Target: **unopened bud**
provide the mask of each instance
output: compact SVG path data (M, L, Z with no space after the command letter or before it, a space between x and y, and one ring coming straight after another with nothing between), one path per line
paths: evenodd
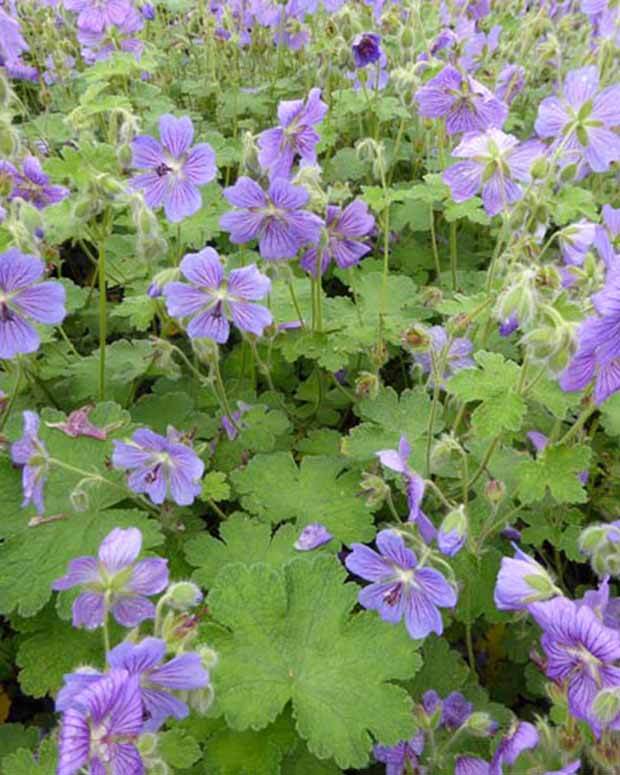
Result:
M217 665L219 661L219 655L214 649L208 646L202 646L197 649L200 656L203 667L208 671L213 670Z
M158 744L158 735L154 733L142 733L138 739L137 744L138 749L143 756L149 757L156 752Z
M165 597L167 605L177 611L187 611L196 606L200 603L203 597L202 593L196 584L190 581L179 581L170 585L166 593Z
M411 352L426 352L431 345L431 338L427 329L421 326L412 326L405 331L402 336L402 342L404 347Z
M603 726L607 726L615 720L620 714L620 687L604 688L597 694L592 704L592 711Z
M380 381L376 374L364 371L360 373L355 382L355 393L358 398L368 398L375 399L379 393Z
M462 504L457 508L452 510L443 520L439 529L437 540L438 546L441 552L447 556L453 556L457 554L463 546L467 537L468 523L464 506Z
M492 736L497 730L498 726L496 722L492 720L488 713L482 712L474 712L465 720L464 728L474 736L482 738Z
M502 481L493 479L493 480L488 481L485 487L485 496L492 504L497 505L503 500L506 494L506 484Z
M531 168L531 174L533 179L538 180L546 178L550 170L550 166L548 160L544 157L541 156L536 159L533 164Z
M361 494L365 499L367 504L372 507L381 507L390 493L390 488L382 478L376 475L367 472L362 475L361 484Z

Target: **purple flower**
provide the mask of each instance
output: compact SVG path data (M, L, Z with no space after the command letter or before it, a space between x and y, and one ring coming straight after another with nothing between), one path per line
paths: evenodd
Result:
M48 175L44 173L38 159L33 156L28 156L23 160L22 173L16 172L14 176L14 185L8 199L12 200L20 198L33 204L36 208L41 210L50 205L60 202L69 195L68 189L64 187L50 184Z
M19 22L0 7L0 62L6 63L10 65L19 62L20 57L23 52L28 50L28 46L22 36Z
M128 485L135 493L146 493L153 503L162 504L169 493L175 503L182 506L190 505L201 491L200 480L204 472L204 464L191 447L180 442L180 434L169 425L166 438L146 428L139 429L134 432L131 441L123 442L115 440L112 463L115 468L133 470L128 479Z
M487 213L492 216L506 210L523 196L523 191L519 183L527 183L531 182L530 169L535 159L543 154L544 148L541 142L533 141L520 144L514 136L508 135L496 128L490 128L482 134L467 133L460 143L451 153L455 157L467 159L448 168L443 175L443 180L450 186L454 202L462 202L471 198L481 190L483 202Z
M449 512L441 523L437 536L437 543L438 547L443 554L450 557L455 556L464 546L467 536L468 523L464 508L462 505Z
M559 770L549 771L544 774L546 775L573 775L580 772L581 765L581 761L578 760L563 767Z
M24 411L23 415L24 425L23 437L11 445L11 458L14 464L23 466L22 475L22 488L24 496L22 507L27 507L31 502L35 507L39 515L44 513L43 489L48 472L49 462L49 457L45 446L38 435L40 421L38 415L31 411Z
M121 26L133 9L131 0L64 0L65 8L78 14L77 23L79 28L96 33L100 33L108 27Z
M209 338L222 345L228 340L230 332L229 319L240 329L260 337L264 329L272 323L272 313L265 307L251 302L265 297L271 289L271 281L253 265L230 271L226 280L221 260L214 249L207 247L198 253L186 255L180 265L181 274L191 283L171 282L163 288L169 314L174 317L192 317L186 329L191 338Z
M539 742L539 733L531 723L519 721L502 739L494 754L490 764L479 758L468 756L461 756L456 759L455 775L502 775L504 764L513 765L522 752L536 747Z
M280 126L260 132L257 142L259 149L258 159L262 168L268 171L270 179L281 177L287 178L298 155L305 164L314 164L317 158L316 146L321 138L313 127L322 121L329 107L321 100L321 89L315 88L310 91L306 101L300 100L282 101L277 109Z
M425 487L424 479L409 466L409 458L411 454L411 447L406 437L402 435L399 441L399 445L397 450L388 449L379 451L376 454L382 465L404 476L409 509L408 521L416 523L425 542L430 544L437 536L437 530L426 514L422 510L421 505L424 497Z
M375 219L369 212L366 203L361 200L355 200L343 210L339 207L331 205L327 207L326 220L326 232L317 245L310 248L303 255L300 262L300 266L316 278L319 262L321 274L326 271L331 261L335 261L338 267L345 269L357 264L372 248L361 240L371 233L375 224Z
M352 52L356 68L363 68L370 64L379 62L382 53L381 44L381 36L377 34L369 32L365 32L357 35L354 39L352 45Z
M456 606L457 593L440 572L431 568L418 566L418 561L414 552L406 547L402 536L390 530L383 530L377 535L376 542L379 553L362 544L352 544L352 551L345 560L345 565L350 572L372 583L359 592L359 603L366 608L377 610L384 621L395 623L404 618L408 634L414 639L425 638L431 631L440 635L443 631L443 624L439 608Z
M450 729L457 729L462 726L469 717L473 711L473 705L459 692L452 692L442 701L436 691L429 690L424 693L422 701L424 709L427 715L433 715L438 708L441 712L440 719L440 724L444 727Z
M510 336L513 332L519 328L519 320L516 313L512 313L509 317L502 322L499 327L499 332L500 336L505 337Z
M168 584L167 560L162 558L148 558L135 562L142 548L142 533L136 528L121 529L115 527L100 544L97 556L82 556L69 561L67 574L54 582L51 588L57 591L67 590L78 586L86 587L73 602L73 626L91 630L103 626L110 611L118 623L126 627L134 627L144 620L155 618L155 607L148 597L162 592Z
M155 19L156 15L155 7L152 4L147 2L142 5L140 10L143 16L146 20L151 21Z
M574 601L578 607L586 605L592 610L605 626L618 631L620 630L620 597L610 598L609 581L609 576L604 576L597 590L591 590L586 592L581 600Z
M523 89L525 82L525 68L519 65L507 65L502 68L497 78L495 88L495 93L498 98L509 106L515 98Z
M323 222L318 216L303 209L309 201L309 196L304 187L296 186L281 178L276 178L271 182L267 193L251 178L243 176L236 181L235 185L224 190L224 195L229 202L239 209L224 214L220 220L221 227L230 233L231 242L241 245L257 238L261 256L266 260L281 260L294 257L301 247L318 241Z
M617 240L620 235L620 208L616 209L607 204L602 207L603 224L598 226L596 230L595 243L598 252L608 269L612 267L619 261L619 257L616 252Z
M25 354L35 352L40 344L40 336L28 319L38 323L52 325L61 323L65 316L65 289L60 283L53 281L39 282L45 271L44 262L31 255L21 253L18 249L14 248L0 254L0 359L10 359L21 353Z
M215 154L209 143L201 143L192 147L194 128L189 117L178 118L166 113L158 120L161 142L148 135L139 136L132 142L133 156L133 166L149 171L132 178L132 185L143 190L146 203L154 209L162 205L169 221L176 223L197 212L203 206L199 188L213 180L216 174Z
M553 580L544 567L513 544L515 558L503 557L495 586L494 601L497 608L502 611L513 611L526 610L531 603L547 600L560 593Z
M612 161L620 160L620 139L612 128L620 124L620 85L614 85L599 91L599 76L596 66L587 66L568 73L565 79L563 97L548 97L541 102L535 126L537 134L544 138L555 138L551 148L552 152L560 148L566 163L585 162L595 172L607 172Z
M221 418L220 422L229 440L233 441L238 435L238 428L243 427L241 422L243 415L249 411L252 407L248 404L241 401L237 401L238 411L233 412L230 418L224 414Z
M151 718L150 728L157 727L169 716L179 719L186 717L189 713L188 705L170 692L175 691L188 691L205 688L209 683L209 675L202 665L200 655L195 652L182 653L165 662L167 647L165 641L157 638L147 637L137 644L126 642L122 643L110 651L107 658L112 671L123 670L139 680L139 690L145 710Z
M116 670L87 687L79 696L79 701L67 709L62 718L59 739L59 758L57 775L74 775L87 766L91 775L102 775L108 771L120 775L143 775L145 769L135 743L143 728L143 707L137 679L123 670Z
M322 523L312 523L304 527L294 545L295 549L299 551L310 551L331 541L333 536Z
M449 65L416 92L420 115L426 118L445 118L446 128L449 135L462 132L483 131L491 127L501 128L508 114L508 107L484 86L469 76L463 74L455 67Z
M563 229L560 233L558 239L563 258L565 263L571 265L582 265L589 250L595 240L598 228L596 224L582 220Z
M529 611L543 631L541 643L547 656L546 673L549 678L561 684L566 683L569 710L575 717L589 722L596 733L600 729L597 719L593 716L591 708L593 699L601 688L620 686L620 668L615 664L620 658L620 633L605 626L588 606L580 606L564 597L557 597L550 601L533 603L529 607Z
M373 756L377 761L386 764L385 775L402 775L411 771L416 772L419 764L418 757L422 754L424 747L424 733L420 731L408 741L402 741L394 746L375 745L373 749Z
M78 28L78 40L82 45L82 55L84 60L88 65L100 61L105 61L117 51L133 54L136 60L140 59L144 46L144 42L135 36L144 26L143 16L132 6L130 12L119 26L106 27L102 31L96 32L88 29Z
M440 326L432 326L428 332L430 337L430 346L428 352L417 353L413 354L414 361L422 368L423 373L430 373L429 385L434 384L434 371L438 370L439 365L438 361L443 358L443 368L441 376L442 382L461 369L476 366L470 354L473 348L471 341L466 338L456 338L451 342L447 352L445 352L448 342L448 336L444 328Z

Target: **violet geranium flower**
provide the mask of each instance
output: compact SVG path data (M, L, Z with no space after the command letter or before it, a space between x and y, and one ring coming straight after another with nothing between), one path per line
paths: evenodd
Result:
M596 66L591 65L571 71L566 75L562 97L548 97L541 102L535 126L538 137L554 139L550 151L562 148L561 152L567 163L585 162L593 172L608 172L611 162L620 160L620 138L613 130L620 122L620 83L599 90L599 76Z
M380 60L382 52L381 45L381 36L375 33L365 32L357 35L354 39L351 47L354 61L356 68L363 68Z
M61 723L59 739L59 750L58 775L74 775L86 768L93 775L101 775L108 771L123 775L143 775L145 768L135 743L143 728L143 707L137 678L131 676L125 670L115 670L93 683L79 695L79 700L65 711Z
M317 87L310 91L306 101L300 100L282 101L277 109L280 126L260 132L257 142L259 149L258 159L261 167L269 172L269 178L288 177L297 156L301 157L305 164L314 164L317 158L316 146L320 138L314 127L322 121L328 109L327 104L321 100L321 91Z
M453 339L447 351L443 352L448 345L448 336L446 330L440 326L432 326L428 331L430 342L429 350L425 352L414 352L413 357L416 364L421 367L423 373L430 374L429 386L434 384L433 369L438 367L437 360L443 356L443 368L441 378L443 382L461 369L476 366L471 356L473 346L470 340L464 337Z
M19 22L12 16L0 7L0 61L11 65L19 62L21 54L28 50L28 46L23 38Z
M444 118L446 123L446 131L450 135L462 132L483 131L491 127L501 128L508 114L508 107L494 95L491 91L474 79L462 73L454 66L448 65L436 76L418 90L415 96L418 103L420 115L426 118Z
M540 142L532 141L520 144L514 136L506 134L497 128L491 127L482 134L467 133L452 153L454 157L466 159L448 168L443 175L443 180L450 186L454 202L464 202L482 190L482 198L486 212L491 216L506 210L524 195L520 183L527 183L531 181L530 170L535 159L544 154L544 146Z
M79 28L96 33L100 32L109 27L122 25L126 18L134 10L131 0L64 0L65 8L77 14L77 23Z
M22 473L22 486L24 497L22 508L32 503L40 516L44 511L43 490L49 467L49 457L45 446L38 435L40 421L38 415L31 411L24 411L23 415L24 425L23 437L11 445L11 458L14 464L23 466Z
M385 775L400 775L409 771L415 772L419 764L419 759L424 749L424 733L420 731L407 741L402 741L393 746L375 745L373 749L373 755L376 761L386 764Z
M144 493L156 504L162 504L169 492L175 503L183 506L190 505L201 490L200 480L204 472L204 464L191 447L181 442L179 432L169 425L166 438L146 428L135 430L131 440L123 442L115 439L112 460L113 467L120 469L133 470L128 479L128 485L135 493Z
M65 199L69 194L69 190L61 186L50 184L48 175L44 173L38 159L33 156L27 156L23 162L21 174L16 171L13 179L14 185L8 199L11 200L20 198L33 204L37 209L41 210L50 205L55 204Z
M573 716L588 722L597 733L600 729L599 723L592 711L592 702L600 689L620 685L620 633L604 625L588 605L578 606L575 602L563 597L557 597L550 601L533 603L527 608L543 631L541 644L547 656L546 673L549 678L559 683L567 683L568 707Z
M345 560L345 565L350 572L373 583L359 591L359 603L366 608L377 610L384 621L395 623L404 618L408 634L414 639L425 638L431 631L441 635L443 631L443 624L439 608L456 606L457 593L440 572L428 567L419 567L417 558L413 551L405 546L403 537L390 530L383 530L377 535L376 542L379 552L359 543L352 544L352 551Z
M501 775L504 765L513 765L523 752L535 748L539 742L539 734L534 724L518 721L501 740L494 754L490 764L480 758L469 756L461 756L456 759L455 775Z
M299 551L310 551L327 543L333 539L332 535L322 523L311 523L304 527L294 544L294 548Z
M85 587L74 602L72 610L74 627L83 627L91 631L105 624L108 613L112 614L117 622L126 627L134 627L144 620L155 618L155 606L147 597L162 592L168 584L167 560L162 558L147 558L136 562L142 546L142 533L136 528L121 529L115 527L100 544L97 556L82 556L69 561L67 574L54 582L51 588L58 592L76 587Z
M304 209L310 199L305 187L293 185L283 178L273 179L267 193L251 178L242 175L234 185L224 190L224 195L228 201L238 209L224 214L220 220L221 227L230 233L231 242L241 245L257 238L261 256L266 260L282 260L294 257L301 247L318 242L323 222L318 216Z
M209 337L221 345L228 340L230 331L229 318L240 329L261 337L265 327L272 323L272 313L265 307L251 302L264 298L270 292L271 284L269 278L259 272L254 264L231 271L226 280L221 260L214 249L207 247L198 253L185 255L180 265L181 272L190 284L179 282L168 283L163 290L169 314L174 317L191 317L186 331L191 338Z
M138 644L123 642L108 653L108 663L113 670L125 670L131 676L137 676L139 683L139 691L146 711L151 718L148 727L157 727L169 716L179 719L187 717L189 709L186 703L170 692L177 691L190 691L205 688L209 683L209 674L204 668L199 654L195 652L182 653L165 662L167 647L165 641L157 638L146 637Z
M39 335L28 319L38 323L52 325L61 323L66 314L65 306L65 289L60 283L53 281L40 282L45 270L44 262L31 255L21 253L18 249L14 248L0 254L0 359L10 359L21 353L25 354L35 352L41 343Z
M318 244L308 249L301 258L300 264L303 269L316 277L319 264L321 274L326 271L331 261L334 260L339 268L345 269L357 264L371 249L363 240L374 228L375 220L368 210L366 203L361 200L354 200L344 210L339 207L331 205L327 207L325 226L325 234Z
M513 544L515 552L514 558L503 557L497 578L494 595L494 601L497 608L502 611L515 611L526 610L531 603L547 600L561 593L544 567Z
M202 204L199 187L213 180L216 174L215 153L209 143L200 143L191 148L195 130L189 117L176 118L168 113L160 117L159 124L161 142L148 135L139 136L132 142L133 166L149 171L132 178L132 186L143 190L146 203L154 209L162 205L169 221L176 223L198 211Z

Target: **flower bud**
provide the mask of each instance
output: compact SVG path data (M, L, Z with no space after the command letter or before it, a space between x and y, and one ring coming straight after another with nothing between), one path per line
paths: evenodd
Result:
M178 280L180 277L180 271L178 267L174 267L165 269L156 274L151 283L147 291L147 295L152 298L157 298L161 296L164 288L168 283Z
M355 380L355 393L358 398L368 398L375 399L378 395L380 384L379 377L375 374L370 372L362 371Z
M443 520L439 529L437 539L438 547L443 554L451 557L457 554L463 546L467 537L468 523L465 511L465 507L461 504L459 507L451 511Z
M593 569L599 576L610 575L618 575L620 571L620 521L616 521L609 524L592 525L583 531L578 540L578 545L582 553L589 557Z
M197 649L200 656L203 667L208 671L213 670L217 665L219 661L219 655L214 649L208 646L202 646Z
M215 698L214 691L211 685L209 685L203 689L196 690L189 693L188 702L189 706L200 715L206 715L212 704Z
M190 581L179 581L170 585L165 595L167 605L177 611L187 611L196 606L202 601L203 596L201 591L196 584Z
M193 338L191 341L192 348L201 363L208 366L211 366L219 360L219 350L217 345L214 341L209 339Z
M531 168L531 175L534 180L540 180L545 178L548 176L550 169L549 161L545 157L541 156L536 159L533 164Z
M604 688L596 695L592 704L592 711L604 727L612 723L620 714L620 687Z
M522 326L528 326L534 319L537 313L539 296L536 286L536 272L530 269L524 269L518 274L513 277L500 297L495 309L496 318L500 321L504 321L515 315Z
M418 325L414 325L407 329L402 335L401 339L404 348L413 353L422 353L428 350L432 343L430 335L427 329Z
M494 505L500 505L506 494L506 486L503 481L492 479L487 482L484 493L489 502Z
M380 476L366 472L362 474L361 485L361 493L370 507L376 508L381 507L390 493L390 489L386 482Z
M148 757L156 753L158 742L158 735L154 733L142 733L138 739L137 746L141 755Z
M494 595L494 601L497 608L502 611L516 611L525 610L530 603L547 600L561 593L546 569L535 560L521 550L514 544L515 558L503 557L497 579Z
M497 730L498 726L496 722L492 720L488 713L482 712L474 712L465 720L464 729L474 736L482 738L492 736Z

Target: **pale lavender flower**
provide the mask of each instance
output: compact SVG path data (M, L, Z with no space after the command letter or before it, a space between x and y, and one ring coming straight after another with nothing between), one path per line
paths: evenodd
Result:
M149 429L142 428L135 431L131 440L124 442L115 440L112 461L113 466L118 469L133 470L128 479L128 485L135 493L146 493L154 504L162 504L169 493L174 502L181 506L190 505L201 491L200 480L204 472L204 464L191 447L181 442L179 432L169 425L166 437L155 433Z
M137 740L143 729L143 708L137 678L130 676L125 670L115 670L93 683L79 695L79 701L67 709L62 718L59 737L59 757L57 775L75 775L87 768L91 775L104 775L107 771L119 775L143 775L145 768L136 745Z
M618 239L620 236L620 208L616 209L607 204L602 209L603 224L596 227L596 233L594 243L597 250L608 270L616 265L620 265L620 257L616 251L619 246Z
M134 10L131 0L64 0L65 8L77 14L77 23L79 28L98 34L108 27L121 26L126 19Z
M69 590L77 586L85 588L73 602L73 626L93 630L105 624L108 613L112 613L117 622L126 627L134 627L144 620L155 618L155 606L147 597L163 592L168 583L167 560L162 558L147 558L136 562L142 546L142 533L136 528L121 529L115 527L100 544L97 556L82 556L69 561L67 574L54 582L51 588L57 591Z
M316 146L320 138L314 127L322 121L329 107L321 100L321 89L315 88L310 91L306 101L300 100L282 101L277 109L280 126L260 132L257 142L259 149L258 159L262 168L268 171L270 178L288 177L297 157L301 158L303 164L314 164L317 158Z
M198 253L185 255L180 265L181 274L190 282L169 282L163 290L169 315L179 318L191 318L187 327L187 333L192 338L209 338L222 345L228 340L230 332L229 319L241 330L260 336L273 319L270 311L266 307L252 302L264 298L271 290L271 280L260 272L254 264L231 271L226 279L221 259L213 248L207 247Z
M362 544L352 544L352 552L345 558L345 565L350 572L372 583L359 592L359 603L366 608L377 610L383 620L394 624L404 618L407 631L412 639L424 639L431 631L441 635L443 631L443 624L439 608L453 608L457 601L457 593L440 572L429 567L418 567L418 560L413 551L406 547L402 536L390 530L383 530L376 536L377 552Z
M194 128L189 117L176 118L168 113L160 117L159 124L161 142L148 135L139 136L132 142L133 156L133 166L149 171L132 178L132 186L144 190L145 202L153 209L162 205L169 221L176 223L197 212L203 206L199 188L214 179L216 173L215 154L209 143L201 143L192 147Z
M45 446L38 434L40 422L38 415L31 411L24 411L23 416L24 426L23 437L11 445L11 458L14 464L23 466L22 473L22 487L24 498L22 508L30 504L34 505L39 515L44 514L44 505L43 490L49 467L49 456Z
M53 281L40 282L45 270L44 262L33 256L21 253L18 249L12 248L0 255L0 359L10 359L21 353L25 354L35 352L40 346L40 336L29 320L43 324L52 325L61 323L66 314L65 306L65 289L60 283Z
M304 187L296 186L281 178L273 179L266 193L252 178L241 176L234 185L224 190L224 195L229 202L238 209L224 214L220 220L221 227L230 233L230 240L236 244L244 244L257 238L261 256L266 260L282 260L294 257L298 250L308 244L313 244L318 241L323 223L319 217L305 209L310 197Z
M582 761L578 760L573 762L566 765L559 770L549 771L546 772L545 775L575 775L575 773L579 773L581 770L581 762Z
M143 16L131 7L131 12L118 27L106 27L102 31L96 32L86 29L78 28L77 38L82 46L81 52L84 60L87 64L108 60L115 52L119 51L132 54L138 62L144 49L144 42L136 36L144 26Z
M294 545L295 549L299 551L310 551L331 541L333 536L322 523L311 523L304 527Z
M428 352L414 352L413 356L415 363L419 365L424 373L430 374L429 385L434 384L434 372L438 367L438 361L443 358L443 370L440 376L442 382L461 369L476 366L471 356L473 346L470 340L463 337L453 339L448 348L448 336L446 330L440 326L434 326L429 329L430 345Z
M331 205L327 207L324 235L317 245L310 248L303 255L300 262L300 266L315 277L320 264L320 273L324 273L333 259L340 269L348 268L357 264L372 248L362 240L371 233L375 225L375 219L370 213L365 202L356 199L343 210L339 207Z
M597 589L587 591L581 600L574 601L578 607L585 605L592 609L601 622L606 626L617 631L620 630L620 597L610 597L609 580L609 576L605 576L601 581Z
M530 171L534 160L544 154L544 146L540 142L532 141L520 144L514 136L508 135L496 128L489 128L484 134L467 133L459 144L452 152L452 156L467 159L450 167L443 173L443 180L450 186L454 202L464 202L482 191L482 198L486 212L492 216L507 209L523 197L523 189L520 183L529 183L531 179Z
M373 749L373 754L376 761L386 764L385 775L401 775L411 771L416 772L419 764L419 759L424 749L424 732L418 732L412 738L407 741L403 741L393 746L375 745Z
M25 41L22 34L19 22L0 7L0 61L10 65L18 62L22 53L28 50L28 46Z
M70 194L67 188L49 183L49 176L43 172L40 162L35 156L27 156L23 161L21 173L16 171L13 180L13 187L8 197L9 201L20 198L33 204L36 208L41 210L50 205L55 204L63 200Z
M559 149L566 164L584 162L595 172L608 172L611 162L620 160L620 138L612 129L620 124L620 83L600 90L599 85L599 75L596 66L587 66L568 73L565 79L562 97L548 97L541 102L535 126L537 134L543 138L553 138L554 142L550 149L552 153Z
M592 712L592 702L600 688L620 686L620 667L616 664L620 658L620 633L605 626L588 606L580 606L564 597L557 597L550 601L533 603L529 607L529 611L543 631L541 643L547 656L546 671L547 676L558 683L567 683L568 707L573 716L588 722L597 734L601 727Z
M452 65L448 65L436 76L416 92L420 115L426 118L445 118L446 130L450 135L462 132L484 131L492 127L500 128L504 123L508 114L508 107L488 89L470 76L465 75Z
M558 239L563 259L566 264L580 266L582 265L589 250L594 243L597 232L597 224L583 220L561 230Z
M478 757L460 756L456 759L455 775L502 775L504 765L513 765L521 754L525 751L535 748L539 742L539 735L535 726L528 722L518 721L502 739L493 756L490 764Z
M531 603L547 600L560 593L553 580L544 567L513 544L515 552L514 558L503 557L495 585L494 598L495 607L502 611L515 611L526 610Z
M184 652L164 662L167 650L165 641L157 638L147 637L137 644L125 642L112 649L107 656L108 662L113 671L122 670L139 680L139 691L146 712L150 717L148 728L156 728L168 717L179 719L187 717L189 713L188 705L172 693L176 691L189 691L206 688L209 683L209 674L203 667L200 655L195 652Z

